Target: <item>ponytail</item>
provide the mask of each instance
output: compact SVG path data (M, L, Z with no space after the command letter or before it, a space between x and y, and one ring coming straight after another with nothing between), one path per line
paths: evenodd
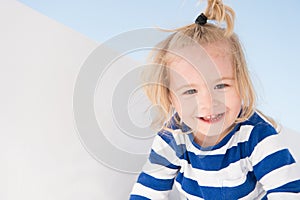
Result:
M207 8L206 9L204 13L205 16L210 20L214 20L220 23L225 22L227 27L226 26L225 36L229 36L232 35L234 27L234 21L235 13L232 8L231 8L228 6L223 4L222 0L208 0Z

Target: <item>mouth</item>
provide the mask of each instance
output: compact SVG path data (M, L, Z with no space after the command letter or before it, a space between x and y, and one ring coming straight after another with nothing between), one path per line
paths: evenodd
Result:
M206 123L215 123L221 121L221 120L225 115L225 113L219 113L221 114L208 115L203 117L199 117L197 118Z

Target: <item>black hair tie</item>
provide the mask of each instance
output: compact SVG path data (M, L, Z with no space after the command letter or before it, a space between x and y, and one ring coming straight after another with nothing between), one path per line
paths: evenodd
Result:
M207 22L207 17L203 14L205 13L201 13L197 18L195 21L195 23L201 25L205 25Z

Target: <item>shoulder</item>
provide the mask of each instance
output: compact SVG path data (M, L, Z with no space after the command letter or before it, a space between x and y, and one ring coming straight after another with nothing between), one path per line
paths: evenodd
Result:
M264 141L264 143L266 144L270 144L271 146L271 141L270 143L266 142L265 141L270 140L270 142L272 138L277 137L278 133L276 129L273 127L271 123L267 121L264 117L257 112L255 112L249 119L244 122L243 121L240 125L240 131L247 135L248 141L247 140L247 145L249 149L250 152L252 152L256 146Z
M175 121L174 120L174 116L167 124L167 126L162 129L156 134L152 147L153 150L161 149L168 150L175 152L176 152L176 154L180 155L185 151L185 147L186 141L188 137L183 131L181 126Z
M164 127L157 133L157 137L161 138L163 140L168 144L177 140L180 140L180 138L183 134L182 126L181 125L180 126L178 121L179 121L177 113L175 113L171 119L167 122L166 123Z
M277 132L276 130L271 123L267 121L268 120L264 118L264 116L257 112L253 112L255 113L246 121L242 123L242 126L246 126L251 127L251 136L260 138L261 139L262 139L271 135L277 134Z
M177 149L178 145L180 145L184 144L186 139L185 135L182 131L181 129L162 129L162 130L158 132L154 140L155 141L162 143L171 147L174 149Z

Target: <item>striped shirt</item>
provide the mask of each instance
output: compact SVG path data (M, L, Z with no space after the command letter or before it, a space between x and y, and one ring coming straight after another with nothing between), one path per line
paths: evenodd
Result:
M172 118L170 128L175 131L170 132L164 130L158 133L154 140L149 158L138 178L134 186L130 196L130 200L159 199L167 199L169 193L172 189L174 183L183 199L227 200L238 199L300 199L300 171L298 166L289 151L279 140L277 131L257 113L254 113L247 121L237 124L234 128L223 140L213 147L208 147L204 148L194 142L192 133L184 134L189 128L185 125L179 127Z

